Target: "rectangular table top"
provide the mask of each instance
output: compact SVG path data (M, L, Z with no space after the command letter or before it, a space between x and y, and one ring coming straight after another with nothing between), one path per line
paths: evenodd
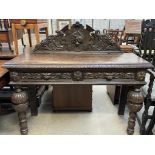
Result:
M119 68L123 67L130 68L153 68L153 66L148 62L143 59L132 53L117 53L119 52L109 54L100 52L71 52L65 51L67 52L57 52L48 54L46 53L41 54L37 53L38 54L31 53L33 54L27 53L23 54L5 63L4 67L8 68Z

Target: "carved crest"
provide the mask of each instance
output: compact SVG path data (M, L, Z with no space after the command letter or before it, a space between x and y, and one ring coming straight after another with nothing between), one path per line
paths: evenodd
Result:
M100 32L101 31L96 31L92 28L89 26L87 24L85 29L84 26L78 22L77 22L71 26L71 29L69 29L69 25L65 26L61 31L56 31L57 35L51 35L47 37L47 39L41 41L41 43L37 44L34 49L33 52L37 53L41 53L43 52L48 51L48 53L56 51L99 51L116 50L120 50L119 46L107 35L105 34L101 35Z

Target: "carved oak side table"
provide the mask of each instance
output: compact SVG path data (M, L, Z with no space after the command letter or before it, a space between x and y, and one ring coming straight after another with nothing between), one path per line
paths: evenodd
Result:
M19 117L20 127L21 134L27 134L28 132L26 113L28 102L28 96L26 92L22 91L22 86L27 85L59 85L71 84L90 85L131 85L134 89L129 91L128 98L127 98L130 111L129 114L129 118L127 130L128 134L134 134L134 129L136 117L136 113L142 108L143 102L143 96L139 88L145 84L145 73L148 68L154 67L149 63L141 58L132 53L112 53L112 54L93 52L94 53L88 52L60 52L49 54L39 54L34 52L29 55L21 55L9 61L4 65L10 72L11 81L10 84L14 85L16 89L15 90L12 96L12 102L17 112Z

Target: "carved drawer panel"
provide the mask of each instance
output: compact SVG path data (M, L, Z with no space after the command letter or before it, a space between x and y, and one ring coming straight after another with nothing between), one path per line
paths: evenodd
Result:
M138 72L105 72L81 71L74 71L70 72L50 72L40 73L32 72L34 73L20 72L12 72L10 73L11 79L11 81L15 82L26 81L30 82L49 81L49 82L52 81L63 80L80 81L94 79L104 79L108 81L109 81L117 79L130 79L140 81L144 81L145 77L145 72L142 71Z

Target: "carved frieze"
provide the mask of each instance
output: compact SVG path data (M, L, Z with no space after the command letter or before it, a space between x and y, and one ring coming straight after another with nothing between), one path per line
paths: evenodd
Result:
M15 72L11 72L10 77L11 75L11 80L15 82L24 81L50 81L63 80L67 80L80 81L92 79L101 79L110 80L108 81L115 79L134 79L138 81L143 81L144 77L145 77L144 74L140 74L138 71L138 73L130 72L124 73L126 72L96 72L80 71L76 70L78 71L68 72L60 72L42 73L28 73L18 72L20 73Z
M84 79L105 79L109 80L116 79L134 79L135 77L135 73L126 73L122 72L118 73L116 72L94 72L96 73L90 72L86 72L84 75Z
M85 29L84 26L78 22L76 22L76 23L72 25L71 29L69 29L69 26L64 27L61 31L56 31L57 35L51 35L47 37L48 38L44 40L40 43L36 45L33 51L35 53L46 53L44 52L52 53L58 51L95 51L120 50L119 46L107 35L105 34L101 35L100 32L101 31L95 31L94 29L87 25Z
M72 73L72 79L75 81L82 81L83 79L83 73L80 71L76 71Z
M71 79L71 73L21 73L21 78L22 82L24 80L28 80L32 81L30 80L35 81L33 80L38 81L46 81L51 80L66 79Z

